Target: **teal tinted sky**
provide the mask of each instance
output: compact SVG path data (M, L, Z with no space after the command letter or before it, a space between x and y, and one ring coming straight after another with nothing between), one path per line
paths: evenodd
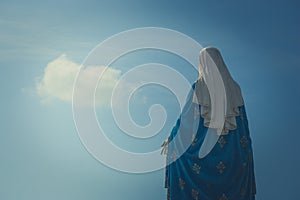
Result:
M91 156L81 144L73 121L71 103L55 99L48 103L42 103L43 99L36 93L36 83L43 74L48 64L65 54L67 58L75 63L81 63L90 50L109 36L128 29L147 26L165 27L179 31L188 35L204 46L215 46L219 48L232 75L241 86L246 104L253 144L258 194L256 199L298 199L300 196L297 190L299 178L298 170L300 166L299 145L300 138L297 127L300 109L298 105L300 101L299 81L300 63L299 57L300 33L299 23L300 18L298 1L253 1L249 2L233 1L150 1L88 1L84 2L66 1L49 2L33 1L0 1L0 55L1 107L0 199L73 199L141 200L165 199L165 191L163 187L164 171L136 175L117 172L102 165ZM185 62L173 56L150 51L134 55L131 60L121 59L119 64L124 66L149 62L162 62L173 66L189 77L197 77ZM165 104L170 114L164 131L171 130L179 113L178 105L175 100ZM173 97L166 91L154 91L148 103L155 102L155 98ZM142 125L149 119L140 117L146 115L146 108L140 110L132 109ZM115 142L130 148L123 138L112 135Z

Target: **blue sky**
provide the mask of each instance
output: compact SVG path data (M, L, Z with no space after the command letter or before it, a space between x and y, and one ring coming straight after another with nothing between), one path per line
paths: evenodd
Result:
M298 9L300 4L296 1L254 1L249 2L233 1L126 1L59 1L55 2L27 1L0 1L0 61L1 71L0 76L2 94L0 107L2 112L1 117L0 164L0 199L107 199L111 200L124 199L165 199L165 191L163 187L164 170L145 174L127 174L115 171L99 163L85 150L78 137L73 120L71 104L60 96L47 103L43 103L44 98L36 93L36 83L44 74L44 70L49 64L64 55L69 63L81 63L87 54L100 42L112 35L128 29L149 26L165 27L179 31L195 39L203 46L215 46L219 48L232 75L242 88L245 101L253 144L258 194L256 199L298 199L300 158L298 155L300 138L297 127L300 110L298 104L300 99L299 82L300 62L299 58L300 32L299 24L300 16ZM195 76L186 63L166 54L160 58L159 52L144 53L141 61L138 54L129 61L125 59L119 62L122 66L144 62L163 62L182 69L187 76ZM166 104L166 110L171 112L165 127L166 132L171 129L179 112L177 103L172 101ZM155 97L173 97L166 90L157 92ZM132 111L141 117L146 108ZM148 118L135 117L142 123L147 122ZM120 142L120 136L114 138L116 143ZM149 98L149 105L157 100Z

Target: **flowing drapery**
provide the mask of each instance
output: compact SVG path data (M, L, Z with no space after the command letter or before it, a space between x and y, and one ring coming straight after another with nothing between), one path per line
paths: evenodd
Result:
M247 117L244 105L238 107L240 115L236 117L237 129L229 131L228 135L221 135L210 153L205 157L201 159L197 155L207 133L208 127L203 125L203 117L198 113L202 106L192 101L192 95L195 88L195 82L190 92L183 110L171 132L169 138L169 142L166 158L168 164L165 169L165 187L167 188L169 200L238 200L251 200L255 199L256 189L253 158L252 143L250 136ZM190 144L186 150L182 153L184 145L189 138L191 140Z

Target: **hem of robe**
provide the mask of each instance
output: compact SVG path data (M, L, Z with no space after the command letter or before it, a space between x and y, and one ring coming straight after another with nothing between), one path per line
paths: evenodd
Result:
M169 180L169 173L168 156L166 156L166 160L165 175L165 182L164 186L167 191L167 200L171 200L171 188ZM247 200L255 200L255 196L257 192L256 189L256 182L254 174L252 174L252 175L249 182L250 183L249 187L251 187L251 194L249 194L250 199ZM251 160L249 160L252 164L252 169L249 171L254 171L253 167L253 158L251 155ZM245 105L243 105L238 107L239 109ZM231 131L230 130L228 134L230 134ZM251 153L252 154L253 154L252 150ZM222 199L221 197L220 199Z

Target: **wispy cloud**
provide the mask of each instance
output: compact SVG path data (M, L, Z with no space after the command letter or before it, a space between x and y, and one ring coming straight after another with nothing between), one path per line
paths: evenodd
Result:
M41 99L42 103L46 104L54 100L58 100L70 103L72 102L73 86L76 76L80 69L80 64L77 63L71 60L65 55L63 54L51 62L49 62L45 68L43 75L37 79L35 90ZM121 71L116 69L110 68L103 66L98 66L92 67L83 68L81 72L80 80L80 89L81 93L79 97L85 100L87 93L84 92L95 88L92 81L88 81L97 79L100 74L105 70L105 72L102 77L104 81L102 83L101 87L101 91L97 90L98 93L96 101L96 105L101 106L105 106L110 105L110 99L113 88L118 81L121 75Z
M93 47L95 42L89 41L85 39L69 33L59 27L53 26L45 26L44 24L34 23L25 19L23 20L12 20L0 18L0 25L2 28L0 31L0 44L1 42L0 51L0 60L15 60L17 56L19 61L20 59L27 60L34 60L49 59L49 56L53 57L58 55L62 52L67 52L73 55L77 55L78 57L85 56L89 50Z

